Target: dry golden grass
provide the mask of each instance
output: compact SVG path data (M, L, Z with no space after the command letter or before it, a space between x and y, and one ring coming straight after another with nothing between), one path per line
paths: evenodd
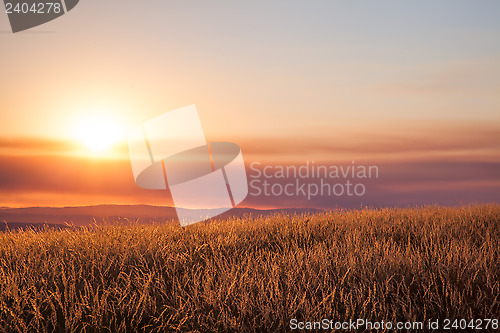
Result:
M29 231L0 233L0 330L6 332L69 331L105 332L222 331L290 331L290 320L315 321L325 318L341 321L360 318L376 321L422 321L447 318L500 318L500 205L484 205L459 208L427 207L411 209L367 209L298 216L289 215L246 219L234 219L194 225L185 229L171 225L151 226L140 225L39 232Z

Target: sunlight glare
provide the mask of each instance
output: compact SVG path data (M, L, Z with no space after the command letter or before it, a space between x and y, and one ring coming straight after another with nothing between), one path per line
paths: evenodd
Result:
M105 151L118 142L123 138L124 132L122 127L118 120L105 115L96 115L84 119L78 124L75 132L77 139L93 152L97 153Z

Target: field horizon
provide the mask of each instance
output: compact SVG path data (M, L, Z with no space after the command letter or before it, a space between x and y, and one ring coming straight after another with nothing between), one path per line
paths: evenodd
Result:
M135 205L111 204L103 204L99 205L65 206L61 207L20 207L16 208L8 207L0 207L0 231L11 229L21 228L25 229L31 227L39 228L45 225L52 227L62 228L75 227L86 227L94 225L118 224L119 223L128 224L131 222L139 222L149 224L165 223L178 224L176 208L172 206L163 206L139 204ZM296 214L322 212L326 210L318 208L265 208L237 207L219 215L219 218L254 217L277 214Z
M375 331L416 331L420 322L429 331L442 331L447 318L459 326L467 319L467 330L484 329L488 319L489 330L497 328L500 315L500 204L455 207L383 208L245 217L222 218L182 228L177 225L148 225L137 223L128 225L100 226L61 230L50 229L8 231L0 234L0 330L11 332L63 331L70 332L153 332L176 331L207 332L286 332L303 325L315 325L325 319L338 323L361 319L372 322L414 325L412 329L379 329ZM429 322L439 320L439 329L428 329ZM365 326L357 331L370 331Z

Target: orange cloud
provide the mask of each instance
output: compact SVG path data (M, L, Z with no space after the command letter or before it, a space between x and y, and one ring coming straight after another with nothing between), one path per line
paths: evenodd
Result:
M375 205L400 205L434 203L450 204L497 201L500 190L500 128L494 124L442 124L434 122L429 124L415 123L404 127L388 124L384 127L362 128L339 127L326 138L302 133L285 137L230 138L241 146L250 181L256 173L249 167L252 162L260 162L259 167L278 165L302 166L306 161L315 161L316 165L347 165L354 161L358 164L378 165L380 178L363 180L367 193L360 198L348 197L317 196L310 200L300 196L248 196L242 205L249 207L358 207L362 204ZM79 147L61 140L26 139L0 139L0 206L55 206L109 204L139 204L172 205L172 201L167 191L144 190L137 187L133 179L126 144L116 147L117 158L95 157L79 152ZM290 177L272 180L278 184L296 181Z
M487 160L500 161L500 125L492 124L447 124L447 126L435 122L428 124L406 124L402 126L396 124L381 126L375 124L371 127L357 128L353 125L349 128L335 128L334 124L330 134L321 136L311 134L297 133L288 137L242 138L238 141L246 155L256 159L262 158L276 162L293 159L293 161L316 160L338 161L361 160L377 162L415 160L439 160L460 159Z

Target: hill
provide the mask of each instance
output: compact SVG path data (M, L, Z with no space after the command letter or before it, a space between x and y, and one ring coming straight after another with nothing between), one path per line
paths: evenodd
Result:
M0 230L19 228L25 228L34 227L38 228L37 224L46 224L58 228L63 228L68 225L80 227L92 225L96 224L100 225L110 223L114 224L121 223L129 223L133 221L138 221L142 223L178 223L175 208L169 207L142 205L96 205L98 206L60 207L0 208L0 226ZM221 215L222 218L271 215L278 213L305 213L322 211L317 209L302 209L298 208L290 209L278 209L262 210L250 208L235 208Z

